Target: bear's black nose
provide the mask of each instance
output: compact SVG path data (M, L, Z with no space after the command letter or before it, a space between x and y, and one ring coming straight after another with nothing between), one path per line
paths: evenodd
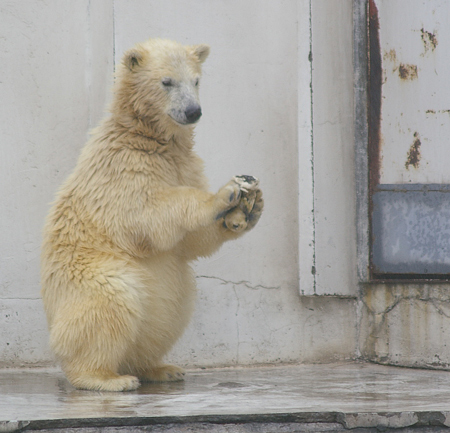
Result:
M187 123L193 123L197 121L201 116L202 114L201 107L198 105L189 105L185 111L185 115L186 117Z

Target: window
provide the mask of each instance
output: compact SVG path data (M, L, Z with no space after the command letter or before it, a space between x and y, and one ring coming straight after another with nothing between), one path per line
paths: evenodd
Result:
M354 2L355 32L355 86L356 128L358 188L359 273L361 280L415 279L448 279L450 275L450 88L447 78L450 72L450 28L447 21L450 14L450 3L436 0L424 2L417 0L370 0L366 2Z

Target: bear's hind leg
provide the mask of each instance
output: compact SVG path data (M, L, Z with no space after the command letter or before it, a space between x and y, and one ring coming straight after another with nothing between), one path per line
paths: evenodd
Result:
M140 383L137 377L130 375L122 375L118 374L119 366L127 345L125 334L117 335L117 328L113 339L111 334L106 336L102 329L97 330L97 338L91 338L96 331L91 329L90 336L84 335L85 340L83 344L79 345L73 344L74 350L62 355L61 350L55 350L61 361L63 370L71 384L75 387L79 389L102 391L129 391L137 389ZM103 327L97 323L98 329Z
M85 339L85 343L70 353L67 353L61 356L61 351L55 350L61 361L63 370L71 384L78 389L101 391L129 391L137 389L140 383L137 377L130 375L122 375L118 374L119 366L127 345L124 334L119 339L117 334L108 341L105 336L103 341L99 341L104 333L99 330L98 335L99 339L90 337Z
M111 284L113 278L109 278L102 291L93 291L89 293L79 291L76 301L67 300L65 307L61 308L54 317L50 328L51 344L57 356L68 379L76 388L103 391L127 391L137 389L140 381L134 376L126 375L122 376L118 374L119 368L131 346L135 344L141 313L130 295L126 296L124 291L118 290L119 284Z
M185 371L181 368L177 366L173 365L166 364L162 364L151 368L147 370L143 375L139 374L140 379L145 382L169 382L180 381L184 380Z

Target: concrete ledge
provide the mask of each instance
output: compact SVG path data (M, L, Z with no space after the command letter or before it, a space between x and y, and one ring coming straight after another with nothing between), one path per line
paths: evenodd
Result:
M69 428L71 432L122 432L126 431L179 432L199 432L203 431L222 432L322 432L326 431L335 432L342 432L350 430L357 432L372 432L391 430L405 431L409 428L415 431L438 432L450 431L448 421L450 412L361 413L349 414L321 412L317 413L294 413L290 414L226 415L219 416L165 417L70 419L32 421L13 421L0 423L0 432L17 432L22 431L35 432L67 432Z
M126 393L104 393L74 390L58 370L0 370L0 432L26 431L57 432L182 432L324 432L354 430L361 433L395 429L399 432L420 431L433 432L450 431L450 408L448 404L448 391L450 387L450 374L446 372L401 368L359 363L342 363L338 364L196 370L187 372L186 382L143 385L138 391Z

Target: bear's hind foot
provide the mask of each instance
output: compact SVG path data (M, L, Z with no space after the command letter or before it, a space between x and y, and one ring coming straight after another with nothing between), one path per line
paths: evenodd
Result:
M185 371L181 368L177 366L173 365L161 365L150 369L146 371L144 375L140 376L141 380L147 382L169 382L180 381L184 380Z
M122 376L112 373L107 374L99 373L85 373L75 377L70 377L69 380L73 386L79 389L98 391L108 391L115 392L136 390L140 385L139 379L137 377L129 375L122 375Z

